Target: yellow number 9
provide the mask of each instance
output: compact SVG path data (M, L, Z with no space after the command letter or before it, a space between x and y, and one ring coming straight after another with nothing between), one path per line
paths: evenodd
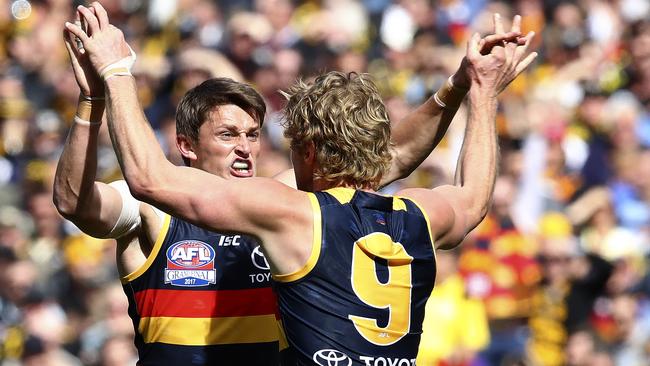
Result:
M409 332L411 313L411 291L412 287L411 272L411 263L413 259L406 251L402 244L393 242L391 237L383 233L371 233L355 242L352 256L351 279L353 292L366 304L375 308L389 309L389 319L386 327L379 327L376 319L353 315L348 315L356 329L365 339L374 344L384 346L394 344ZM388 281L382 284L377 277L375 258L381 258L387 261L389 274Z

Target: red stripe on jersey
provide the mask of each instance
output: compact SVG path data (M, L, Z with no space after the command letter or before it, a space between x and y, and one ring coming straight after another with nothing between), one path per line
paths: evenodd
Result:
M177 317L196 318L229 317L277 314L277 302L276 297L271 288L260 288L258 289L226 290L203 291L189 290L148 289L135 293L135 300L138 308L138 312L141 317Z

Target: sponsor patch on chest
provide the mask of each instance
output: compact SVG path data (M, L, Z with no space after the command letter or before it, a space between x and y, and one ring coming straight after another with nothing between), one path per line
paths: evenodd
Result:
M194 240L184 240L173 244L168 248L166 253L167 265L165 269L165 282L174 286L191 287L198 287L205 286L216 283L216 271L214 267L215 251L211 246L203 242Z

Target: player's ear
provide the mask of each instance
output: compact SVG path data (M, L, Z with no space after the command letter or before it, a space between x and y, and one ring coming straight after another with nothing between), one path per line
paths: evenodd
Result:
M196 160L197 156L194 150L194 145L192 139L184 135L180 134L176 138L176 144L179 151L183 158L191 160Z
M316 156L315 158L316 152L315 146L313 142L314 141L309 141L304 148L304 155L305 161L309 164L313 164L316 160Z

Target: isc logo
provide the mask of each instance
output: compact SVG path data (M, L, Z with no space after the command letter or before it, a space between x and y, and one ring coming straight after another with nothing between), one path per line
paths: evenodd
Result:
M240 235L236 235L234 236L223 236L219 239L218 246L239 246L240 244L239 240L241 237Z
M200 267L206 265L214 259L214 250L208 245L202 242L194 241L183 241L173 245L168 249L167 256L168 258L173 264L184 267Z

